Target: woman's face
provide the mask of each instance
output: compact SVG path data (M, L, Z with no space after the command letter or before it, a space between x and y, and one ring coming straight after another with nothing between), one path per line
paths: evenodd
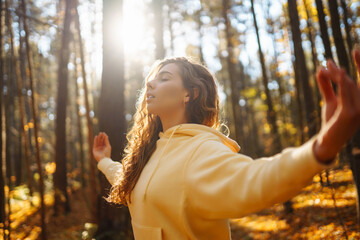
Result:
M147 109L149 114L153 114L161 116L166 116L167 114L171 114L185 108L185 102L189 101L189 96L188 91L184 88L182 80L180 75L178 66L174 63L170 63L162 67L156 75L152 77L150 77L147 83L147 91L146 95Z

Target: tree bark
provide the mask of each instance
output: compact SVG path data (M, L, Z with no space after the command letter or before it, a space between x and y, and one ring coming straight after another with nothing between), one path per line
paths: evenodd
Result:
M56 170L54 174L55 201L54 206L54 214L59 214L59 211L65 210L67 214L70 210L69 198L67 192L67 172L66 165L67 161L66 154L66 112L68 96L68 70L67 66L69 61L70 53L69 45L70 43L70 26L73 18L72 13L74 6L72 0L66 0L65 5L65 15L63 25L61 40L61 48L59 49L58 72L58 94L57 98L56 121L56 155L55 153Z
M254 23L255 31L257 38L258 45L259 59L261 64L263 85L265 90L266 98L266 103L268 107L267 112L267 118L269 123L271 127L271 134L273 138L274 152L272 153L279 153L282 149L281 141L280 136L276 122L276 112L274 111L272 98L268 87L268 82L269 82L266 69L264 56L262 50L257 22L254 7L254 2L255 1L251 0L251 10L253 18Z
M124 79L124 56L123 41L121 38L117 44L118 51L114 51L113 46L111 26L116 23L118 31L123 31L122 23L122 19L115 23L113 21L113 16L117 15L122 18L123 14L123 1L109 0L103 2L103 62L102 85L99 102L99 131L104 132L108 135L112 148L111 158L115 161L121 161L126 139L127 126L125 118L124 89L125 82ZM97 236L104 232L116 232L116 236L120 239L124 239L131 236L131 223L128 208L122 207L121 208L112 206L101 197L107 194L107 190L110 189L110 185L102 173L100 179L99 214L99 226Z
M163 8L162 10L163 4L163 0L152 0L152 4L151 2L153 12L154 14L154 36L156 48L155 51L155 58L158 59L163 59L165 55L165 52L163 40L163 23L164 25L163 18Z
M340 65L346 69L347 73L350 73L350 67L347 53L342 35L340 25L340 19L338 11L338 5L337 0L329 0L328 3L330 12L331 20L331 26L333 34L334 41L336 48L337 55L339 62Z
M78 168L80 168L80 177L81 187L84 188L87 186L85 179L85 173L84 156L83 141L82 126L80 113L79 98L80 98L79 93L79 89L77 81L78 78L77 71L75 68L75 75L74 79L75 89L75 100L76 98L75 104L77 123L77 129L78 131L77 136L78 134L79 148L80 153L79 160L79 164ZM74 66L76 66L76 58L75 56Z
M47 238L46 232L45 217L45 213L44 190L43 175L41 163L40 153L40 149L38 131L37 114L35 98L35 93L32 69L32 61L30 51L29 36L29 32L27 24L26 18L23 18L23 23L25 34L25 41L27 57L28 65L28 74L30 82L31 100L31 108L33 117L34 125L34 133L36 149L35 149L37 169L39 174L39 187L41 203L41 211L40 209L41 217L41 229L42 227L41 238L43 240ZM21 7L22 11L25 15L26 11L26 5L25 0L21 0Z
M318 14L319 23L320 27L320 36L321 36L325 51L325 58L328 59L333 59L333 55L331 50L330 37L329 39L328 29L325 18L324 8L322 0L315 0L317 10Z
M10 37L10 45L11 55L13 56L12 60L12 64L15 69L15 74L17 86L17 92L19 101L20 119L20 130L21 134L19 139L20 147L19 152L21 152L22 145L22 141L24 141L25 153L25 157L27 173L27 182L30 192L30 196L32 196L32 177L30 173L30 160L29 143L28 138L25 131L25 109L24 98L22 92L23 87L22 86L22 81L23 83L19 62L18 55L15 50L14 43L14 34L12 26L12 19L11 15L9 11L8 12L7 20L7 24L8 30ZM18 179L21 175L21 170L20 173L17 173L17 185L19 185L20 178ZM17 169L21 169L21 161L15 164ZM5 3L7 10L8 8L8 1L6 0ZM19 15L19 19L21 19L20 17ZM19 33L19 37L21 37L20 35ZM20 20L19 25L20 27ZM19 31L20 33L20 28Z
M202 37L202 26L201 17L202 5L201 8L195 13L194 17L197 24L197 29L199 36L199 53L200 61L203 65L205 63L203 54Z
M3 227L4 235L4 239L6 239L5 230L7 215L6 217L5 207L6 203L5 194L5 179L3 173L3 168L6 166L3 166L3 162L2 155L5 149L3 149L3 104L4 100L3 96L4 82L4 71L3 64L4 60L3 53L3 38L2 34L3 30L3 20L2 22L3 16L3 11L0 11L0 156L1 154L0 161L0 223L2 223ZM0 9L4 8L3 7L2 1L0 1Z
M315 135L317 131L316 126L316 115L313 98L312 92L311 88L309 84L309 76L304 53L302 45L301 34L299 27L300 23L299 24L299 19L296 0L288 0L288 8L293 41L294 46L295 62L295 66L294 70L297 75L298 73L298 78L301 82L302 86L302 93L304 98L306 119L308 129L307 134L308 132L308 139Z
M341 0L341 6L343 10L343 21L345 26L346 38L348 53L349 56L351 56L351 54L353 47L353 40L351 34L351 27L348 21L349 19L349 14L346 2L344 1L346 0ZM356 79L357 75L357 73L355 65L353 61L350 61L352 71L351 72L352 77L355 79Z
M174 34L172 28L173 21L171 15L172 12L174 11L173 6L173 1L171 0L166 0L166 3L168 7L167 15L168 21L168 28L170 35L170 43L171 55L174 55Z
M311 46L311 52L313 67L312 75L315 83L316 69L318 65L317 54L314 36L313 34L313 30L314 28L312 22L312 18L310 15L307 0L303 0L303 2L307 18L308 38L310 42ZM320 105L321 97L318 86L319 85L315 84L315 89L316 101L315 108L316 106L317 117L316 126L318 131L320 130L321 124L321 109Z
M230 4L229 0L223 0L222 12L222 16L224 20L225 26L225 30L228 56L226 58L230 83L231 91L230 95L231 99L231 103L233 119L235 130L235 138L238 143L243 146L244 133L243 128L243 120L241 117L241 110L239 104L239 90L237 80L238 82L236 70L234 62L236 61L233 55L233 50L234 46L232 44L231 40L232 36L231 29L231 25L228 17L228 13L230 10Z
M93 124L92 120L90 116L90 111L87 81L87 76L85 68L85 63L84 48L82 42L80 22L78 10L76 5L75 10L75 22L77 33L77 42L79 47L80 57L81 70L83 82L84 96L84 100L86 112L86 118L88 134L88 144L89 148L88 148L90 160L90 192L91 196L90 198L92 205L91 210L93 217L93 221L96 222L98 221L98 211L97 213L98 199L97 201L99 189L95 171L96 171L95 160L92 153L93 139L94 134L93 133ZM85 169L82 165L82 171ZM81 131L78 132L81 134Z

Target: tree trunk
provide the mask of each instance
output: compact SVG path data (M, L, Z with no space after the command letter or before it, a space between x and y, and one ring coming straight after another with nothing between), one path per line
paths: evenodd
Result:
M75 71L75 75L74 79L75 89L75 100L76 98L75 104L77 123L77 124L79 147L80 154L79 159L79 164L78 168L80 168L80 181L82 189L86 187L85 175L84 156L83 141L82 126L80 113L79 98L80 98L79 93L79 89L77 81L78 77L77 71L76 68L77 64L76 63L76 56L74 61Z
M41 235L41 239L46 239L45 211L44 192L44 188L43 175L40 156L40 151L38 131L37 114L35 98L35 93L32 69L32 61L30 51L29 37L29 33L26 19L24 16L23 20L23 24L25 33L25 40L27 57L28 67L28 74L30 82L31 100L31 108L33 117L34 125L34 133L36 149L35 148L36 156L36 160L37 168L39 175L39 187L41 203L41 226L42 230ZM26 14L26 5L25 0L21 0L21 8L23 13Z
M268 86L268 78L266 70L265 62L261 44L260 40L259 31L257 23L256 18L254 7L254 2L255 1L251 0L251 10L253 18L254 23L255 31L257 37L259 56L260 64L261 62L262 74L263 86L264 86L266 97L266 102L268 107L267 112L267 118L269 123L271 127L271 134L273 138L274 152L272 153L279 153L282 149L280 136L276 122L276 113L273 108L273 104L271 95Z
M351 34L351 27L349 24L348 20L349 20L347 4L346 4L345 0L341 0L341 6L343 10L343 21L345 26L346 38L348 53L349 56L351 56L351 54L353 47L353 40ZM355 79L356 79L357 75L357 73L355 65L353 61L350 61L352 71L351 72L352 77Z
M34 187L33 176L31 168L31 164L33 159L34 152L31 143L31 131L28 125L25 130L26 130L26 135L25 145L26 143L29 145L25 146L25 156L26 158L27 153L29 157L28 162L25 157L26 162L25 161L26 166L27 178L28 183L27 184L29 188L29 196L33 197ZM26 58L26 51L25 40L23 36L19 37L19 57L20 63L21 79L23 79L23 83L22 83L25 89L28 89L27 81ZM31 121L31 113L30 113L28 96L26 95L25 95L23 108L24 107L25 118L24 120L26 124ZM23 25L23 16L19 16L19 26ZM19 6L19 12L21 12L21 6ZM33 202L31 202L32 207L33 206Z
M325 58L328 59L332 59L333 57L333 53L332 55L330 40L328 32L328 29L325 18L324 8L322 0L315 0L318 16L320 28L320 36L321 36L325 51Z
M89 149L88 147L90 162L90 195L91 193L90 199L92 204L91 209L93 220L95 222L97 222L98 218L97 205L98 207L98 200L97 200L99 189L95 171L95 160L92 153L93 139L94 134L93 133L93 123L90 114L89 98L88 94L87 77L85 67L85 63L84 48L82 42L82 38L80 29L80 22L78 10L76 5L75 10L75 21L77 32L77 40L79 48L83 83L84 95L84 100L86 112L86 118L88 134L88 143ZM84 170L84 166L82 166L82 171ZM81 134L81 131L78 133Z
M200 61L203 65L205 63L203 54L202 37L202 26L201 17L202 5L201 8L195 13L194 17L197 24L197 29L199 36L199 55Z
M171 55L174 55L174 34L172 28L173 21L172 20L171 13L174 11L173 6L173 1L171 0L166 0L166 3L168 7L167 15L168 21L168 28L170 35L170 43Z
M239 90L237 82L238 80L234 62L236 61L233 55L233 50L234 46L232 44L231 40L232 36L231 31L231 24L228 17L228 12L230 9L230 5L229 0L223 0L222 16L225 22L225 30L228 56L226 58L230 83L231 93L230 92L233 120L235 131L235 139L242 147L243 145L244 134L243 129L243 120L240 115L241 111L239 104Z
M117 31L123 31L122 20L118 22L114 23L113 16L123 16L123 1L103 1L103 62L102 85L99 102L99 130L106 133L112 146L111 158L115 161L121 161L126 139L125 136L127 129L125 118L124 89L125 82L124 79L124 52L122 38L116 43L119 51L114 51L112 43L112 32L111 25L117 24ZM116 239L124 239L131 236L131 223L128 208L122 207L121 208L112 206L101 197L107 194L107 190L110 189L110 185L103 174L100 174L100 188L101 190L99 198L99 226L97 235L106 232L114 233Z
M7 220L5 209L6 202L5 195L5 179L3 173L3 168L4 168L2 159L3 153L5 149L3 149L3 104L4 100L3 96L4 82L4 77L3 64L4 60L3 53L3 35L2 37L3 29L3 11L0 11L0 152L1 156L0 165L0 223L2 224L4 233L4 240L6 236L5 234L6 218ZM0 9L4 8L3 7L2 1L0 1Z
M154 14L154 36L156 48L155 51L155 58L158 59L163 59L165 55L165 52L163 40L163 13L162 6L163 8L163 0L152 0L152 4L151 2L153 12Z
M307 18L307 22L308 38L310 42L311 46L311 54L312 58L313 68L312 74L315 82L316 70L317 65L318 67L317 52L315 43L314 34L313 33L314 29L312 21L312 17L310 14L309 8L307 0L303 0L303 2ZM320 129L321 109L320 105L321 97L317 84L315 84L316 88L316 108L318 115L318 130Z
M278 57L279 55L276 44L275 29L274 22L271 18L270 11L270 1L268 1L267 16L270 31L269 32L271 36L272 40L274 55L274 62L275 68L273 72L272 70L272 76L276 81L279 87L279 92L280 112L283 123L281 123L287 125L287 120L286 109L287 109L283 100L283 95L284 97L285 93L283 86L283 78L278 74L277 73L279 72L278 65ZM285 139L287 143L289 143L287 140L290 136L288 131L284 128L282 136L282 139ZM284 146L283 144L280 146Z
M66 165L67 161L66 154L66 113L68 93L68 70L67 66L69 61L70 53L69 45L70 43L70 25L72 21L72 11L74 7L72 0L66 0L65 5L65 14L61 39L61 47L59 52L58 81L58 94L57 98L56 121L56 156L55 160L56 164L56 170L54 174L55 201L54 206L54 214L59 214L59 211L65 210L67 214L70 210L70 206L67 191L67 172Z
M299 80L301 81L302 87L302 93L304 98L306 118L308 130L308 139L315 135L317 131L316 126L316 115L313 98L312 92L311 88L309 84L309 76L304 53L302 46L301 33L299 28L300 22L299 24L299 19L296 0L288 0L288 8L293 41L294 46L295 62L295 66L294 71L297 72Z
M347 73L350 73L350 69L347 52L345 46L342 35L340 25L340 20L338 10L338 5L337 0L329 0L328 2L331 18L331 26L333 34L334 41L336 48L337 55L339 62L340 65L346 69Z
M22 81L23 83L19 62L18 55L15 50L14 43L14 34L12 26L12 19L11 15L9 11L8 11L7 22L8 31L10 35L10 43L11 55L13 56L12 60L12 64L15 69L15 73L17 86L17 92L19 101L20 117L20 126L19 128L21 133L19 141L20 145L19 153L21 151L22 145L22 141L24 141L25 151L25 157L27 170L28 174L27 173L28 178L27 182L30 190L30 194L32 197L32 179L30 174L30 160L29 143L28 138L25 131L25 107L24 100L22 92L23 87L22 86ZM21 161L15 164L17 171L20 171L16 175L17 185L20 185L20 181L21 173ZM5 1L5 5L8 10L8 8L8 1ZM19 33L19 37L21 37L20 35ZM19 24L20 27L20 20ZM20 28L19 31L20 33ZM20 19L20 15L19 18Z

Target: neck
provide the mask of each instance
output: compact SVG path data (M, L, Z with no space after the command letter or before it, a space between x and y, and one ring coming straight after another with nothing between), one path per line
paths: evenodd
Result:
M162 122L163 132L164 132L168 129L172 127L183 123L187 123L188 122L186 118L184 113L182 114L177 114L169 116L170 115L164 116L160 116L161 124Z

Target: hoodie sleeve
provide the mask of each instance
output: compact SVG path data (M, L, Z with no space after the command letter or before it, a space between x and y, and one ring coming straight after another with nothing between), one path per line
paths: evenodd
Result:
M111 185L112 185L115 183L117 175L120 174L123 169L123 167L121 163L116 161L114 161L110 158L105 157L100 160L97 165L98 169L103 173L108 180Z
M198 215L210 219L237 218L250 214L271 206L277 203L281 203L297 195L303 188L312 182L313 176L325 169L331 168L336 165L336 161L326 164L320 162L314 157L312 146L316 137L312 137L309 141L298 147L285 148L282 152L271 157L265 158L261 158L254 160L247 156L233 152L230 149L220 142L213 140L203 142L194 153L187 166L184 177L189 204Z

